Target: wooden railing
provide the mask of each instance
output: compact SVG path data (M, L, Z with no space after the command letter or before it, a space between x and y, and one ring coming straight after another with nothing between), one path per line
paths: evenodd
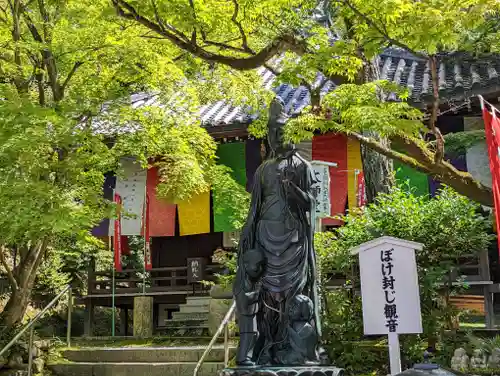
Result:
M115 274L115 294L139 292L145 290L149 292L153 292L176 291L180 292L193 290L195 284L198 289L204 289L203 283L189 283L187 266L169 267L154 268L149 271L146 278L142 278L140 274L144 272L142 269L127 269ZM89 278L89 295L110 293L112 289L112 271L95 271ZM214 265L210 265L205 268L203 275L203 281L214 281L214 274L220 271L220 266Z

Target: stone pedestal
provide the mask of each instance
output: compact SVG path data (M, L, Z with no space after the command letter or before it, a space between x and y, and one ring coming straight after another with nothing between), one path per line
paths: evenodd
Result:
M344 376L344 370L333 366L302 366L298 367L294 366L278 366L272 367L260 366L258 367L245 367L227 368L220 372L220 376Z
M143 338L152 337L153 333L153 297L143 296L134 297L133 324L133 333L134 337L141 337Z

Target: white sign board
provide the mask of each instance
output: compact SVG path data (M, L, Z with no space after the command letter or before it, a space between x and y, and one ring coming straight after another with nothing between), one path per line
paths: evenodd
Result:
M423 248L422 244L390 237L382 237L363 244L354 249L352 253L359 254L364 331L365 335L379 335L386 334L389 338L389 349L392 375L401 372L399 340L397 335L422 333L422 326L417 269L415 251Z
M319 218L329 217L331 214L330 191L330 168L328 165L316 163L314 161L311 163L317 182L311 186L316 198L316 217Z

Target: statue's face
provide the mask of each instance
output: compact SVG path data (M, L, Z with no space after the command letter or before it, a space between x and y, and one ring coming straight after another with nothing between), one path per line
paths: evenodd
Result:
M284 133L283 126L281 123L280 125L276 125L268 129L268 137L269 143L270 145L273 150L277 150L283 146L284 142Z
M278 151L284 147L284 127L286 119L285 109L285 105L282 99L277 96L271 103L270 108L268 126L268 139L269 145L273 150Z

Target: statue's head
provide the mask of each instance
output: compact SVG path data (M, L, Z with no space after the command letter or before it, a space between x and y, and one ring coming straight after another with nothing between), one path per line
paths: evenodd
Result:
M261 276L265 268L266 261L261 251L254 249L250 249L243 253L243 261L245 270L248 277L252 280L258 280Z
M289 313L289 320L293 322L302 321L310 321L313 316L314 308L312 300L308 297L304 295L298 295L293 298L290 306Z
M287 120L287 116L285 110L285 105L283 101L280 97L276 96L271 103L269 112L268 129L268 135L267 137L270 149L275 152L284 148L284 127Z

